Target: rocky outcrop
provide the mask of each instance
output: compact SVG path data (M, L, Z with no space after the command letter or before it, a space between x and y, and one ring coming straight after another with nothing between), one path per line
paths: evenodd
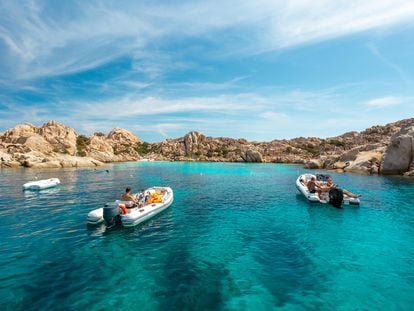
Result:
M340 136L323 139L314 137L301 137L288 140L274 140L270 142L249 142L244 139L218 138L208 137L198 132L190 132L182 138L166 140L158 144L153 144L158 151L150 155L154 158L184 161L192 160L205 161L258 162L303 163L306 168L319 169L331 169L344 172L352 172L370 174L378 174L381 170L381 164L384 152L390 142L390 137L399 132L402 127L414 125L414 119L407 119L382 126L374 126L362 132L349 132Z
M107 138L117 143L127 143L132 144L141 143L142 141L132 133L130 131L120 128L114 128L107 136Z
M382 174L401 174L410 171L414 169L414 125L408 125L403 127L402 127L400 131L391 137L390 143L384 155L382 164L381 169Z
M414 175L414 169L409 171L405 173L404 172L404 176L413 177Z
M76 142L77 136L74 129L59 123L55 121L49 121L36 131L39 135L43 137L52 147L55 152L68 154L75 155L77 151Z
M354 160L349 162L343 169L346 172L362 173L373 174L378 174L379 172L380 164L382 156L382 153L377 151L363 151L358 154Z
M6 132L2 134L1 139L2 142L9 143L23 144L27 139L27 138L37 134L37 128L33 125L29 123L25 123L27 124L18 125L15 127L6 131Z
M203 147L206 140L206 136L198 132L192 131L194 132L190 132L184 136L184 149L186 156L190 156L199 152L201 152L202 147Z
M96 133L89 137L83 137L84 144L83 149L86 155L104 162L112 162L135 161L141 158L139 151L143 143L141 140L129 131L119 128L115 128L107 135L100 133Z
M114 156L114 152L113 148L111 144L106 138L105 136L98 135L94 134L90 139L89 144L87 148L86 154L88 154L88 156L103 162L110 162L113 160Z
M29 137L25 140L24 145L34 151L38 151L43 153L45 154L49 154L53 153L54 149L52 145L48 142L41 136L37 134L33 134L35 135Z
M77 134L74 129L54 121L50 121L38 128L31 124L27 124L19 125L5 132L0 135L0 154L1 158L0 167L75 167L94 166L101 165L105 162L127 161L136 160L141 158L139 152L142 141L130 132L126 130L118 128L113 129L108 135L97 133L89 137Z
M15 152L17 153L10 154L0 150L0 156L1 158L0 167L9 168L25 167L30 168L52 168L75 167L85 167L98 166L103 165L103 163L95 159L87 157L79 157L62 154L58 154L46 155L38 151L31 151L23 153Z
M304 163L304 167L310 169L319 169L323 168L323 164L322 164L320 159L312 159Z
M255 162L259 163L263 162L262 154L257 150L252 149L248 149L248 150L242 152L241 154L241 158L246 162Z
M168 139L158 143L143 142L131 132L120 128L114 128L109 134L97 133L89 136L79 135L71 128L57 122L51 121L38 128L31 124L23 124L0 134L0 145L1 167L25 166L30 167L77 167L87 165L99 165L103 162L136 161L144 157L156 160L184 161L264 162L304 164L308 169L329 169L345 172L353 172L371 174L414 174L413 147L414 119L407 119L381 126L374 126L361 132L349 132L339 136L324 139L315 137L300 137L288 140L275 140L268 142L250 142L245 139L236 139L221 137L209 137L199 132L193 131L180 138Z

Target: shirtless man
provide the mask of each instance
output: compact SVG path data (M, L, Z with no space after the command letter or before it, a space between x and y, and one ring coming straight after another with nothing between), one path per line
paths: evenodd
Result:
M321 197L321 186L316 183L315 177L311 177L311 178L307 183L307 185L306 185L310 193L317 193L319 198Z
M131 201L136 204L137 200L136 196L131 195L131 188L129 187L127 187L124 194L121 195L120 199L123 201Z

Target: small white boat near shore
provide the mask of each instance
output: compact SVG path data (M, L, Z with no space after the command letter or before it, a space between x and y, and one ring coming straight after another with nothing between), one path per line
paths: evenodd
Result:
M23 190L41 190L55 187L60 184L60 180L57 178L52 178L48 179L42 180L28 182L23 185Z
M303 174L298 177L296 181L296 187L301 194L310 202L329 203L330 200L328 192L324 193L322 197L320 198L317 193L310 193L306 185L308 181L313 177L315 180L324 181L323 179L326 175L319 174L315 175L307 173L308 174ZM347 196L346 194L343 194L343 204L360 205L360 199Z
M120 223L125 227L133 227L153 217L169 207L173 201L173 190L169 187L152 187L139 194L138 199L138 204L128 201L123 201L117 200L113 202L107 203L104 207L93 210L87 214L87 223L91 225L96 225L105 222L108 227L112 227L119 223Z

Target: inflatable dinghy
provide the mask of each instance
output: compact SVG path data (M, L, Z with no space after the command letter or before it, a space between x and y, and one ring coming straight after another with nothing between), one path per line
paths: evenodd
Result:
M107 203L104 207L93 210L87 215L87 224L94 225L105 222L106 226L110 228L117 224L121 224L125 227L133 227L153 217L169 207L173 201L173 190L169 187L152 187L137 195L138 201L135 205L134 202L117 200L113 202Z
M50 188L55 187L60 184L60 180L57 178L51 178L49 179L42 180L36 181L32 181L24 184L23 186L23 190L41 190Z
M332 188L329 192L323 193L321 199L318 195L318 193L310 193L306 185L309 180L313 177L317 181L324 183L326 182L326 178L328 175L319 174L315 175L311 174L302 174L297 178L296 183L296 187L301 194L310 202L329 203L336 205L341 205L335 202L341 201L340 204L343 201L344 204L358 205L360 204L360 199L356 198L350 197L344 194L340 188Z

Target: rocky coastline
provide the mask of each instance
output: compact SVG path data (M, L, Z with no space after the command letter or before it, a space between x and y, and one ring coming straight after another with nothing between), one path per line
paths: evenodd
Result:
M77 134L73 128L55 121L49 121L39 128L29 123L18 125L0 134L0 168L29 167L34 168L91 167L99 166L112 162L135 161L145 159L169 161L243 162L272 163L289 163L302 164L305 168L334 170L341 172L351 172L367 174L401 175L414 176L414 117L382 126L377 125L360 132L349 132L339 136L327 138L307 137L260 142L220 137L209 137L195 131L187 133L184 137L153 143L144 142L132 133L124 129L114 128L109 134L97 133L88 136Z

